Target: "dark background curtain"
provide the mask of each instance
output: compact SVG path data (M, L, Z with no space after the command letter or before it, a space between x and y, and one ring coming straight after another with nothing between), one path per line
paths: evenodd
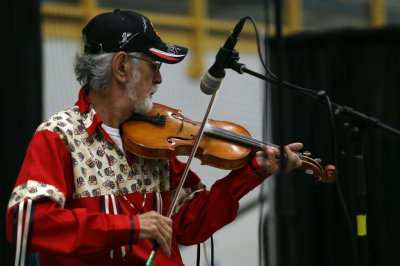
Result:
M325 90L332 101L342 105L346 105L375 118L388 125L400 129L400 89L399 85L400 69L400 28L390 27L379 29L362 30L352 29L299 35L283 38L283 80L314 90ZM278 266L286 266L314 266L354 265L352 238L338 194L340 189L350 216L353 234L356 234L357 184L356 179L358 172L353 161L354 149L352 138L343 129L343 121L338 118L336 131L338 135L339 153L339 183L323 184L316 184L314 179L298 170L289 175L276 179L276 202L278 253ZM400 145L400 138L379 129L361 126L367 189L367 241L369 265L400 265L399 197L400 177L397 167ZM279 110L278 105L284 105L280 121L275 117L273 124L274 135L279 134L278 127L282 126L281 140L285 143L300 141L304 143L305 149L311 151L313 156L321 158L323 165L334 163L333 137L328 109L325 105L319 105L310 100L283 89L283 102L278 102L276 88L272 89L272 98L273 114ZM271 40L271 48L272 70L276 65L277 41Z
M41 85L42 85L40 24L39 7L40 1L32 0L15 0L11 1L2 1L1 30L2 63L1 68L1 122L1 160L2 164L0 193L1 207L0 223L1 241L0 251L1 265L13 265L14 257L13 248L8 244L5 234L5 217L8 201L24 157L27 146L36 128L41 123L42 102Z

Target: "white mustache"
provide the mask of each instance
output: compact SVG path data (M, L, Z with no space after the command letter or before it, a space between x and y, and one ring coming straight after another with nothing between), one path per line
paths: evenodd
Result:
M157 92L158 91L158 87L159 86L155 85L149 90L148 94L151 95Z

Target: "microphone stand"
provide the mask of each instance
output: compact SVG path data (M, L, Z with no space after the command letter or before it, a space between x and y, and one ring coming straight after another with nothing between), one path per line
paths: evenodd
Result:
M331 106L335 109L335 116L343 119L343 124L346 131L350 136L353 143L354 155L353 159L356 171L356 209L357 245L356 249L357 255L354 259L356 266L360 265L364 266L368 266L367 227L367 199L366 182L364 158L362 142L363 131L367 127L373 127L389 133L400 138L400 130L394 128L382 123L378 119L366 115L357 111L350 107L331 102ZM287 88L296 94L304 96L322 105L328 104L326 97L326 92L322 90L316 91L306 90L283 82L278 79L272 78L249 69L243 64L239 62L239 54L237 50L233 49L225 55L228 60L226 60L225 68L230 68L241 74L246 73L261 79Z

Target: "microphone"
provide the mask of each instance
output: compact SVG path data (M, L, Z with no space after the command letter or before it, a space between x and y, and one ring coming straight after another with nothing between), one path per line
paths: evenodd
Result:
M209 69L203 77L200 83L200 87L202 92L208 95L215 93L219 88L225 75L225 71L224 68L229 66L227 64L232 52L238 40L238 37L244 25L245 21L247 17L243 17L237 24L234 29L230 34L225 43L223 47L220 48L216 56L216 59L214 63Z

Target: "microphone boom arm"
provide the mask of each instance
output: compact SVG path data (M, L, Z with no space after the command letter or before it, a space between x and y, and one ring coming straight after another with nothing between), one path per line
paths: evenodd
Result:
M345 116L359 122L364 125L377 128L400 137L400 130L397 129L380 122L378 119L366 115L353 109L353 108L347 106L343 106L333 102L329 102L335 109L335 114ZM278 84L277 80L266 75L261 74L249 69L243 64L237 61L239 58L237 50L233 50L231 60L229 60L229 65L225 68L230 68L240 74L246 73L266 81L270 82L274 84ZM287 82L283 82L282 85L298 95L305 96L310 99L322 105L328 104L325 98L326 92L323 90L315 91L302 89Z

